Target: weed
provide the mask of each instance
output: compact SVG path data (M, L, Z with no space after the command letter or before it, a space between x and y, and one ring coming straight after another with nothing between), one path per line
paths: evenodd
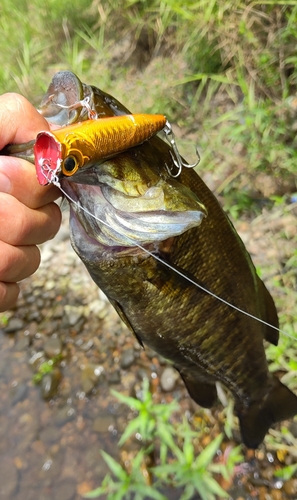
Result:
M62 355L58 355L54 357L39 364L37 371L33 376L33 380L35 384L39 384L44 376L51 373L56 365L62 360Z
M105 494L109 500L129 499L140 500L147 498L162 500L166 498L160 491L166 486L173 486L181 491L180 500L190 500L196 492L205 500L214 500L216 494L223 498L228 498L227 494L221 487L213 475L221 475L228 480L234 472L234 467L242 458L239 452L239 448L230 449L224 463L219 463L215 460L223 438L221 433L202 450L197 451L197 438L199 431L193 430L185 418L182 423L171 423L174 413L177 409L177 403L173 402L169 404L154 404L153 397L149 389L149 383L146 378L143 383L141 400L112 391L119 400L138 412L137 416L130 421L119 442L121 446L133 436L137 436L144 446L131 461L131 466L129 470L115 461L111 456L102 451L102 455L116 481L108 474L104 479L101 486L85 495L86 498L97 498Z

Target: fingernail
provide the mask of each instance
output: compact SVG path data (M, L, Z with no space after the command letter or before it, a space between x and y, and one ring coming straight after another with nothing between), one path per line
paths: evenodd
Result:
M8 176L4 174L4 173L0 171L0 192L7 193L11 192L10 191L11 186L11 182Z

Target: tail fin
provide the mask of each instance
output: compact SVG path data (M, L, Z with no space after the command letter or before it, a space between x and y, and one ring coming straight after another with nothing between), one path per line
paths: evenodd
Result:
M237 412L239 419L242 438L245 445L249 448L257 448L264 438L271 425L282 420L289 419L297 414L297 396L292 392L275 377L270 380L271 386L269 391L263 400L254 402L247 408L238 407Z

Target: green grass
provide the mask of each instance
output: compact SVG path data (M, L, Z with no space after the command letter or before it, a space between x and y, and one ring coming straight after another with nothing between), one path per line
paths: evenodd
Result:
M141 450L137 452L131 463L131 470L125 465L121 465L103 451L102 455L112 473L104 478L101 486L86 494L85 498L99 498L106 495L109 500L144 500L148 498L159 500L167 500L159 490L169 486L181 489L180 500L190 500L197 492L202 500L216 500L216 495L223 499L230 497L220 486L214 476L222 476L227 480L231 478L234 473L235 465L243 459L239 447L230 449L225 461L220 463L216 460L223 438L222 434L217 435L203 450L199 444L198 435L203 435L202 431L190 425L186 419L178 423L172 423L174 413L177 409L177 403L173 402L169 404L155 404L153 396L149 389L149 382L146 378L143 383L141 399L129 397L113 391L118 400L137 411L137 416L129 422L126 429L119 442L120 447L127 443L131 446L131 439L137 436L142 442Z
M1 50L0 91L19 91L37 103L56 70L69 69L78 75L82 80L105 89L124 101L132 110L165 113L169 119L186 129L196 132L197 141L203 153L201 169L219 169L221 175L228 178L230 174L230 157L233 176L227 191L239 189L243 176L248 189L260 171L277 177L279 192L283 184L294 192L296 169L296 102L294 98L297 82L295 41L297 37L297 7L293 1L269 1L249 3L242 0L192 0L185 3L181 0L145 1L123 0L78 0L61 2L57 0L48 0L41 5L37 0L23 1L16 8L11 0L4 0L0 8Z

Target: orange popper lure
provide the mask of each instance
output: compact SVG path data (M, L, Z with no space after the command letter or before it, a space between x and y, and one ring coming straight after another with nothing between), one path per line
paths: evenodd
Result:
M136 146L149 139L164 128L167 122L164 115L133 114L97 119L92 119L65 127L51 132L47 131L40 132L37 136L34 147L35 164L38 181L42 185L46 185L51 182L60 174L67 176L72 176L80 169L111 157L132 147Z

